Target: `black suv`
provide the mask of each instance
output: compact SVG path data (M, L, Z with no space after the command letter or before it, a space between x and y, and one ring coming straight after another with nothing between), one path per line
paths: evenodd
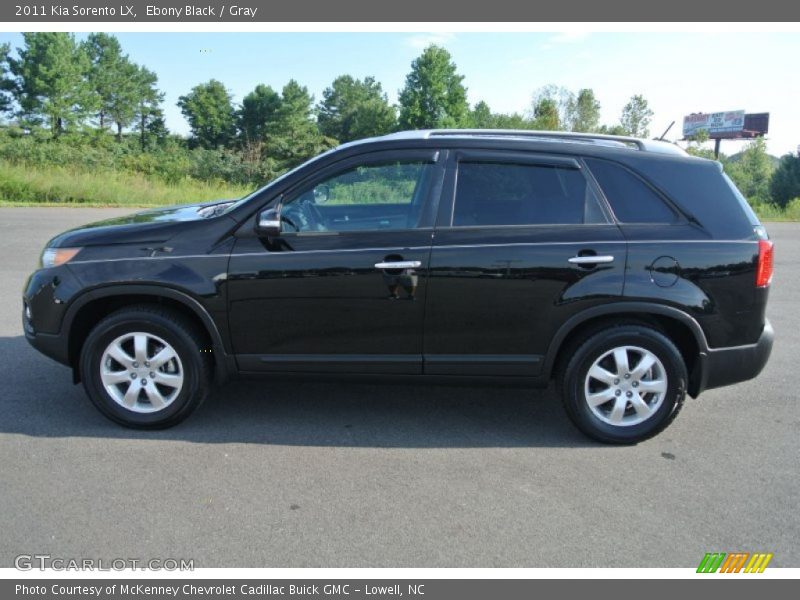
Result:
M717 162L690 157L670 143L609 136L519 131L437 130L400 133L343 145L312 160L241 200L151 210L69 231L51 239L23 294L25 337L40 351L73 369L75 383L82 381L91 400L108 418L130 427L155 428L175 425L198 407L212 384L236 376L277 373L363 375L386 379L400 376L545 385L554 378L570 419L586 434L605 443L633 443L657 434L675 418L687 393L695 397L704 390L753 378L762 370L771 352L773 330L764 316L772 273L773 246L755 215Z

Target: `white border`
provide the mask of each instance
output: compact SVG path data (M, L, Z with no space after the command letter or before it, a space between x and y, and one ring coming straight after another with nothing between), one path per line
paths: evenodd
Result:
M539 32L626 32L633 33L656 32L708 33L726 32L731 33L744 32L759 33L800 32L800 22L737 23L631 22L609 22L605 23L589 22L550 22L546 23L524 22L179 22L175 21L163 22L86 22L31 21L0 23L0 32L40 31L92 32L97 31L154 33L159 32L331 32L395 32L399 33L424 32L496 32L500 33Z
M151 580L167 579L186 580L209 579L295 579L299 580L320 579L406 579L413 580L436 579L695 579L800 579L800 568L767 568L762 574L699 574L692 568L367 568L199 568L193 571L182 572L160 571L61 571L45 570L19 571L12 568L0 568L0 579L101 579L124 579L139 578Z

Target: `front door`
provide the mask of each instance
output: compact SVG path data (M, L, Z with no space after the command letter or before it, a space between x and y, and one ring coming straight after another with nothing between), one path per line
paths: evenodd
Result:
M272 239L246 232L238 237L230 262L228 278L230 332L241 371L388 373L419 374L422 370L422 334L433 221L443 172L438 152L422 150L378 153L338 163L322 171L273 202L281 205L282 235Z
M444 189L431 259L424 348L425 374L538 376L550 342L558 328L571 316L584 309L622 295L626 258L626 245L618 227L612 221L607 207L598 199L596 185L585 172L582 162L573 158L518 152L461 151L452 154Z

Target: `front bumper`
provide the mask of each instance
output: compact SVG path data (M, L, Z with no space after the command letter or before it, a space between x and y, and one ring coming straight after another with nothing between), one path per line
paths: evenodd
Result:
M58 362L69 366L68 345L67 341L63 335L57 334L35 333L26 330L25 335L26 339L36 350Z
M63 319L69 302L80 287L80 283L65 266L38 270L30 276L24 290L22 318L25 337L34 348L49 357L63 364L69 364L68 337L62 328Z
M700 355L700 378L689 391L692 396L696 396L705 390L729 385L755 378L762 371L768 360L772 350L774 335L774 330L767 319L758 341L754 344L726 348L710 349Z

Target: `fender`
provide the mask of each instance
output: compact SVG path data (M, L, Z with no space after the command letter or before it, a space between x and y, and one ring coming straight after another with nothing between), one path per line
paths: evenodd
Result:
M703 364L702 357L708 354L709 349L706 337L700 325L692 316L680 309L666 305L648 302L637 302L614 302L593 307L579 313L570 318L558 329L549 346L545 358L542 375L549 380L557 356L565 339L580 325L591 319L602 316L626 313L652 314L673 318L688 327L696 340L701 358L701 365Z
M71 302L64 316L60 330L67 340L75 318L79 312L85 305L94 300L118 296L137 295L144 295L167 298L178 302L190 310L199 318L211 336L213 349L216 365L216 375L221 382L228 378L234 367L234 363L227 344L213 319L204 306L196 299L188 293L166 286L142 284L123 284L125 283L99 287L83 292Z

